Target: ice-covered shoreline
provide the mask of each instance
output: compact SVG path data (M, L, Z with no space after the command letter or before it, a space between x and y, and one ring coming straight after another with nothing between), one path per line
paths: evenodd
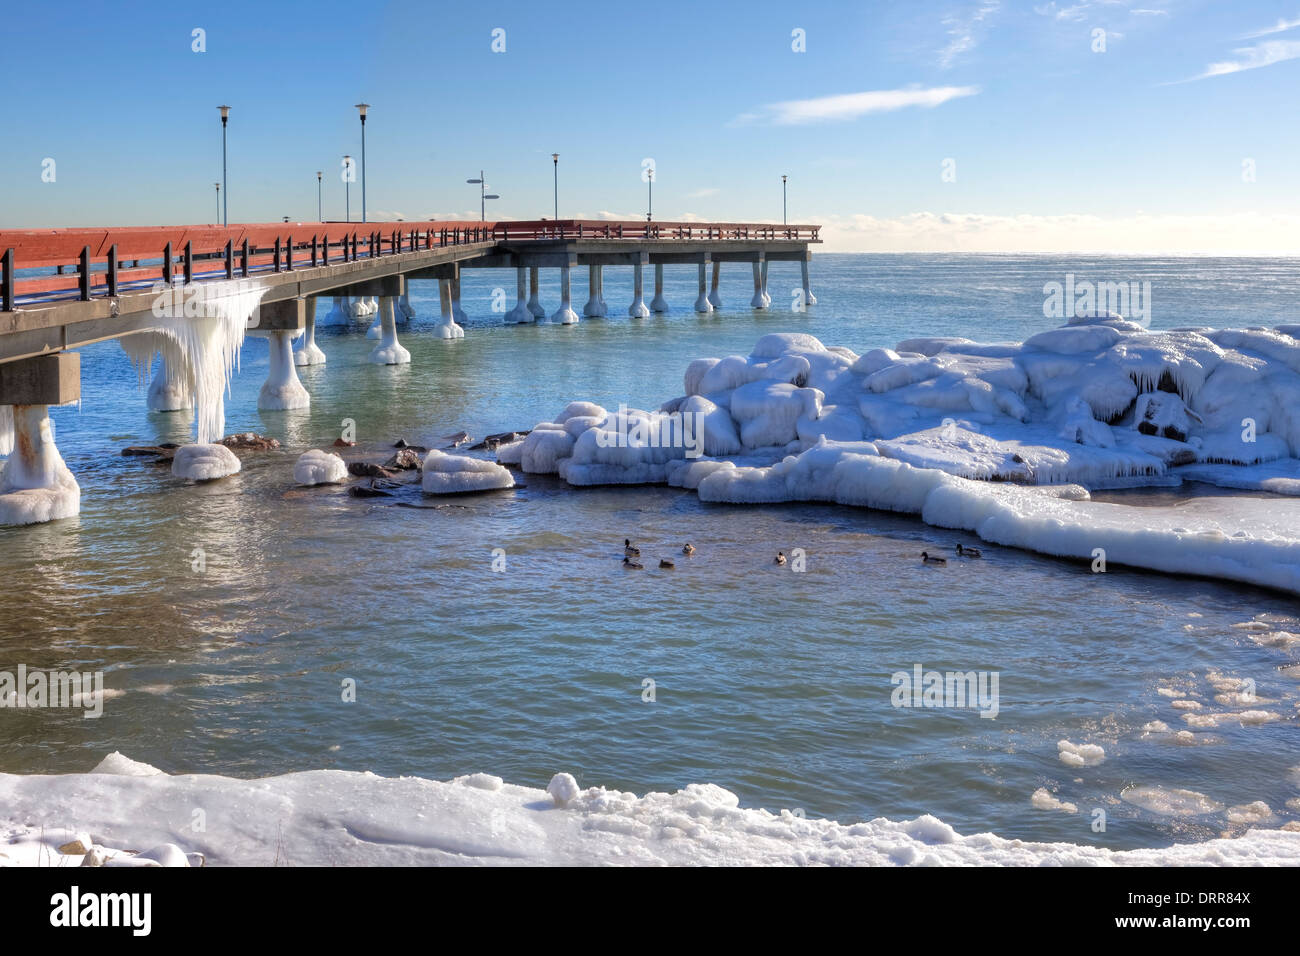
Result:
M1300 594L1300 514L1269 517L1270 503L1241 499L1235 511L1190 519L1178 509L1133 508L1093 501L1090 490L1177 484L1181 468L1194 480L1285 495L1300 491L1300 355L1300 328L1149 331L1116 315L1085 318L1017 344L982 345L963 339L915 339L860 355L805 334L781 333L762 336L750 355L696 360L684 372L684 394L654 410L608 410L589 402L572 402L553 421L539 423L525 439L498 449L498 461L532 473L555 473L572 485L663 483L695 490L702 500L721 503L830 502L918 515L930 525L972 533L991 543L1075 559L1235 580Z
M114 753L89 774L0 775L0 865L80 866L89 853L92 865L506 865L1078 865L1089 866L1300 865L1300 832L1249 829L1243 836L1155 849L1116 851L1094 846L1007 840L991 834L961 835L931 815L908 821L873 820L849 824L739 807L737 796L713 784L693 784L677 792L636 795L595 787L583 790L566 774L557 774L547 790L512 785L483 772L442 782L415 777L383 778L367 772L316 770L250 780L211 775L169 775Z

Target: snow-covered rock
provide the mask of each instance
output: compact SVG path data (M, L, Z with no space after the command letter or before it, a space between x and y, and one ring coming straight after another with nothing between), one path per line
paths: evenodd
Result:
M228 448L222 444L188 444L177 448L172 463L172 472L175 476L197 481L213 480L232 475L240 471L241 465L239 458Z
M294 464L294 480L301 485L312 485L340 483L346 479L348 472L345 464L340 456L320 450L313 449L302 454Z
M493 462L461 455L449 454L435 449L429 451L422 465L422 488L425 494L449 494L482 491L513 487L515 483L511 472L501 465Z

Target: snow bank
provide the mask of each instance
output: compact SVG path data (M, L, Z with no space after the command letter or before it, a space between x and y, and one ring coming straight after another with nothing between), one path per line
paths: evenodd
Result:
M422 488L425 494L446 494L474 492L514 487L514 479L508 469L496 463L461 455L453 455L435 449L430 451L423 462Z
M119 757L86 774L0 776L0 864L81 865L90 851L128 865L205 863L213 865L783 865L1300 865L1300 833L1255 829L1237 838L1125 852L1065 843L1030 843L984 834L963 836L931 815L908 821L874 820L849 824L740 807L737 795L713 784L692 784L674 793L631 794L597 787L582 789L570 774L556 774L547 790L508 784L485 773L444 782L331 770L301 772L253 781L210 775L166 775ZM1197 794L1134 788L1124 793L1129 801L1177 814L1205 812L1215 806ZM1247 825L1268 819L1254 806L1238 814ZM190 826L195 806L204 808L206 826L198 833ZM1035 796L1035 806L1059 809L1046 793ZM154 848L134 858L123 847Z
M320 450L313 449L302 454L294 464L294 480L301 485L335 484L344 481L348 474L346 465L340 456Z
M1169 509L1120 507L1091 501L1090 489L1178 484L1188 478L1284 493L1300 493L1300 341L1283 331L1153 331L1105 314L1036 335L1022 344L981 345L962 339L915 339L860 355L804 334L772 334L761 337L750 356L697 359L684 370L684 394L650 412L625 408L616 413L578 401L517 444L498 449L498 460L530 472L557 474L571 484L665 483L695 490L703 501L734 503L824 501L916 514L932 525L974 532L989 541L1066 557L1231 579L1300 592L1300 522L1240 513L1190 519ZM702 457L688 451L688 443L661 440L675 416L688 422L685 434L702 436Z

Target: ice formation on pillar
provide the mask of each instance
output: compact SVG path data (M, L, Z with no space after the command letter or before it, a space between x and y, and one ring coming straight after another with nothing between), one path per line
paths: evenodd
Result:
M643 284L643 268L642 264L635 264L634 269L634 297L628 311L630 317L637 318L647 318L651 313L644 301Z
M553 322L566 325L576 324L580 321L577 314L571 307L571 280L569 267L561 267L561 304L551 318Z
M528 301L527 282L527 270L523 267L517 267L517 298L516 305L505 317L505 322L519 324L532 322L534 317Z
M0 405L0 457L5 457L12 453L14 446L14 422L12 405Z
M345 296L332 296L332 305L330 311L322 318L317 320L319 324L329 326L345 325L350 321L352 316L349 298Z
M193 405L189 384L183 373L165 358L160 356L159 363L146 393L146 404L149 411L166 412L192 409Z
M435 449L428 452L422 467L422 491L432 495L474 492L514 487L515 483L510 471L501 465L490 461L446 453Z
M538 286L538 267L529 267L529 283L530 293L527 307L532 314L535 320L545 320L547 315L544 307L540 304Z
M603 274L600 266L589 266L589 298L583 309L583 315L587 317L603 317L606 313L603 300L602 286Z
M309 301L306 318L305 333L302 344L293 352L293 361L296 366L326 365L326 357L324 353L316 343L315 338L316 323L314 301Z
M710 291L708 295L708 301L715 311L723 308L723 303L721 298L719 289L720 273L720 262L715 261L712 265L712 278Z
M707 266L703 263L699 265L699 293L697 299L694 304L694 310L698 313L709 313L713 311L713 307L709 300L707 293Z
M294 479L297 484L309 486L342 483L348 475L347 467L340 456L320 450L313 449L302 454L294 464Z
M404 321L409 321L415 317L416 313L409 299L409 289L404 288L399 298L398 305L398 309Z
M377 316L375 321L370 325L365 336L369 339L379 339L381 335L382 322Z
M464 338L464 329L456 323L453 315L451 295L450 280L443 279L439 281L440 301L440 319L433 329L435 335L440 338L445 339Z
M650 308L653 313L666 313L670 311L669 305L663 295L663 264L655 264L655 289Z
M277 330L266 333L269 349L269 362L267 378L259 391L258 408L265 410L279 410L304 409L310 407L310 396L298 378L292 346L293 341L300 333L287 330Z
M8 457L0 466L0 525L18 525L38 523L74 516L79 513L80 491L78 484L61 457L55 444L46 405L0 406L9 413L5 418L12 431L2 434L6 429L0 425L0 451L6 438L10 439Z
M686 370L683 395L650 412L627 409L617 413L574 402L554 421L539 424L524 440L498 449L500 463L518 462L525 472L555 473L574 485L658 482L694 489L703 500L732 503L823 501L917 514L932 525L972 532L990 542L1091 561L1100 547L1111 564L1240 580L1300 593L1300 530L1290 514L1272 505L1234 498L1236 510L1139 508L1093 501L1089 490L1181 482L1180 470L1199 481L1300 493L1300 340L1282 329L1151 331L1117 317L1082 318L1018 344L979 344L962 338L919 338L860 355L801 333L770 334L760 339L750 355L696 360Z
M379 304L381 331L380 343L371 351L368 360L374 364L392 365L409 364L411 353L399 344L397 337L394 302L394 297L386 296L381 299Z
M451 300L452 316L455 322L460 323L467 321L467 316L461 306L461 287L459 278L454 278L450 280L451 286Z
M807 259L801 260L801 286L804 306L809 306L817 304L817 300L810 287L809 266Z
M752 309L765 309L769 303L766 296L765 287L765 278L763 270L763 264L756 261L752 266L753 271L754 291L750 304Z

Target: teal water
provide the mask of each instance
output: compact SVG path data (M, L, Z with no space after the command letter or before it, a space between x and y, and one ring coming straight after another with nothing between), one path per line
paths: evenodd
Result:
M694 315L695 271L669 269L671 315L629 320L630 270L606 269L605 296L613 315L574 326L501 326L490 305L495 287L513 296L514 272L468 272L463 303L470 316L465 340L445 343L426 334L437 308L435 284L412 287L418 319L400 334L413 364L389 369L364 362L373 343L357 330L319 330L328 365L299 371L314 401L309 412L258 412L255 400L266 370L266 343L249 340L227 404L227 432L254 430L281 438L283 451L245 457L241 475L199 487L119 452L124 445L186 438L188 416L149 414L126 355L112 342L84 350L82 406L53 412L59 446L83 490L77 519L0 531L0 666L103 669L115 696L97 721L69 712L0 710L0 771L84 772L112 749L170 771L254 776L325 767L444 778L481 770L536 787L564 769L581 781L642 792L709 780L739 793L742 803L849 820L934 813L963 832L1130 847L1206 838L1232 828L1223 813L1170 819L1120 799L1130 785L1198 790L1226 807L1263 799L1279 824L1300 815L1286 804L1300 795L1295 646L1260 635L1300 631L1295 601L1247 587L1129 572L1092 575L1085 566L1000 549L973 563L923 569L915 555L965 539L904 516L827 506L716 507L669 488L570 489L551 477L524 476L522 489L453 501L351 499L341 488L295 489L291 465L301 451L330 444L347 418L357 423L357 457L385 458L398 436L425 445L462 428L477 436L553 417L570 399L650 408L680 393L684 367L692 358L746 352L766 332L799 330L860 351L922 334L1014 341L1058 323L1042 317L1043 283L1065 277L1153 281L1153 327L1300 323L1300 262L1276 260L824 255L812 268L819 304L804 315L780 308L798 282L797 268L772 264L773 311L753 313L748 270L723 271L723 312ZM1255 679L1264 708L1288 718L1258 727L1220 726L1186 747L1141 735L1149 721L1187 727L1157 686L1189 674L1208 711L1220 710L1203 678L1211 671ZM919 663L930 669L999 671L1001 712L895 709L889 675ZM635 538L647 559L675 556L675 571L625 572L619 565L623 537ZM1060 739L1103 745L1107 759L1096 767L1070 768L1056 758ZM1032 809L1029 796L1040 786L1081 808L1075 815ZM809 555L806 574L773 568L771 554L799 547ZM1107 832L1091 831L1093 808L1108 811ZM547 275L542 302L554 310L558 285ZM341 700L344 679L356 681L356 702ZM574 280L575 309L587 298L581 275ZM692 560L676 554L687 539L700 549ZM495 548L505 552L506 571L491 570ZM655 681L655 701L641 699L645 679Z

